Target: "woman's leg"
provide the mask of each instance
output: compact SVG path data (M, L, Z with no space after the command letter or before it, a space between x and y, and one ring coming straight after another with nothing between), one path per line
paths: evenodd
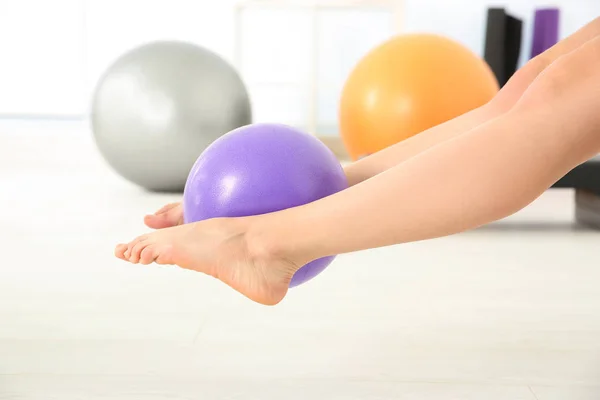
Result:
M345 170L350 186L355 185L407 160L416 155L440 143L453 138L478 126L510 110L533 80L549 65L560 56L577 48L589 40L600 34L600 18L596 18L586 25L545 52L537 56L516 72L491 102L464 114L454 119L424 131L408 139L361 160L347 166ZM145 224L154 229L160 229L181 224L183 211L179 203L165 206L155 213L145 216Z
M160 230L116 247L116 256L132 262L172 264L213 275L255 301L265 304L275 304L285 296L288 284L295 270L310 261L324 256L438 237L468 230L510 215L530 203L568 171L600 151L600 36L557 60L539 76L510 111L461 135L436 146L370 179L324 199L299 207L265 215L230 219L217 219Z
M360 160L346 167L346 173L351 185L364 181L436 145L453 138L505 113L511 109L534 79L548 66L559 57L579 47L600 34L600 17L595 19L571 35L528 62L512 76L495 97L488 103L449 121L433 127L370 156Z

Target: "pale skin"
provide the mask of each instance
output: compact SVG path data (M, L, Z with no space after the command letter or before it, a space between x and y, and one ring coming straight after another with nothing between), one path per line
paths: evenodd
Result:
M532 81L548 66L559 57L575 49L600 34L600 18L596 18L571 35L530 61L517 72L494 98L489 103L442 124L433 127L411 138L349 165L345 169L346 175L351 186L370 178L436 145L470 130L504 113L512 108ZM166 205L154 213L146 216L144 221L150 228L159 229L183 224L183 212L180 202Z
M600 152L600 116L597 112L600 102L600 27L598 18L522 68L491 102L475 110L347 167L346 172L352 186L344 191L307 205L265 215L230 219L217 219L182 225L180 205L174 204L146 218L147 225L154 228L163 228L115 247L116 256L132 263L176 265L213 276L254 301L268 305L277 304L285 297L291 277L304 264L319 257L439 237L466 231L508 216L528 205L570 170Z

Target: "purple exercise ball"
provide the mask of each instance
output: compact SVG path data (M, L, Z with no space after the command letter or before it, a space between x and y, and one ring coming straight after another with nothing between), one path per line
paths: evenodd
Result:
M309 203L346 189L348 185L342 166L331 151L315 137L289 126L278 124L251 124L231 131L213 142L200 156L190 171L184 191L183 202L185 223L221 217L241 217L269 213ZM312 261L297 271L291 280L290 287L298 286L317 276L332 262L335 256L331 256Z

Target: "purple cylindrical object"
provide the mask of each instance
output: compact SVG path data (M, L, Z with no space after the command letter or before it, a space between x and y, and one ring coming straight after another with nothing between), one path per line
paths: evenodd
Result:
M190 171L183 196L184 218L186 223L221 217L241 217L269 213L309 203L343 190L348 186L343 168L333 153L315 137L291 127L279 124L252 124L234 130L224 135L211 144L200 156ZM299 269L291 280L290 287L294 287L313 278L323 271L336 257L332 256L313 261Z
M559 9L555 8L545 8L536 10L534 20L534 27L531 52L531 59L542 53L557 43L559 38Z

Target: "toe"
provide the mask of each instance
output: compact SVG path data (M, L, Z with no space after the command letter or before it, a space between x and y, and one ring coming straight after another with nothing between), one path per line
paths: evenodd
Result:
M169 203L154 213L154 215L161 215L169 213L172 210L179 208L181 205L181 203Z
M169 210L165 216L169 224L169 226L175 226L182 225L183 223L183 211L181 207L177 207L170 210Z
M141 251L140 256L139 263L145 265L151 264L151 263L155 261L156 255L156 246L154 245L148 245Z
M164 214L175 208L179 207L181 203L176 203L170 203L164 206L160 209L155 212L154 215L159 215Z
M172 227L183 224L183 216L181 208L175 208L163 213L156 215L149 215L145 216L144 221L145 225L153 229L162 229Z
M124 253L125 258L130 259L131 257L133 248L139 243L146 241L148 239L148 235L142 235L135 239L131 242L128 244L127 249Z
M139 241L132 246L129 255L129 261L133 263L137 263L140 261L140 257L141 253L144 249L145 248L151 244L146 238L145 240L143 240Z
M125 260L125 258L124 254L127 249L127 244L118 244L115 248L115 252L114 252L116 257L121 259Z
M144 223L149 227L153 229L161 229L177 225L179 220L179 216L182 214L181 207L181 203L174 202L176 203L171 203L164 206L152 214L146 215L144 218Z
M159 249L154 252L154 260L157 264L164 265L175 265L173 254L173 246L169 244L170 245L164 245Z
M168 219L166 218L164 214L160 214L162 215L148 215L144 217L144 224L150 228L155 229L162 229L171 226Z

